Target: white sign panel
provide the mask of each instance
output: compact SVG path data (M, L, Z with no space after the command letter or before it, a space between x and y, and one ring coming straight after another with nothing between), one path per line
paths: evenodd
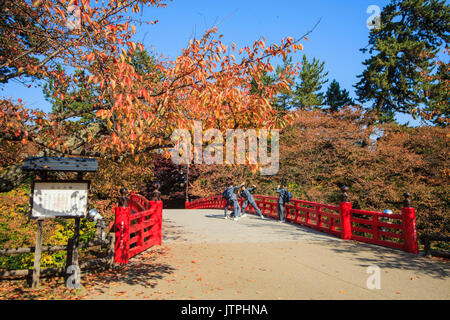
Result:
M88 190L89 186L88 182L35 182L34 186L31 216L34 218L70 217L78 217L85 216L87 211Z

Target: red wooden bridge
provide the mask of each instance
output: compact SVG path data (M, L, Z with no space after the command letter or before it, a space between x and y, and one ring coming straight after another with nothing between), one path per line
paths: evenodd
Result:
M345 197L336 205L294 199L286 205L286 224L273 223L278 219L277 206L277 197L254 195L257 204L263 214L271 219L260 220L252 214L238 222L223 219L224 199L219 195L187 202L184 209L163 209L161 201L150 201L133 193L125 205L115 208L116 217L115 226L116 244L115 263L126 264L130 258L141 252L142 259L133 260L132 267L120 269L121 275L118 286L105 290L97 299L118 299L113 290L130 293L130 298L155 297L166 299L289 299L448 299L448 265L418 255L415 225L415 213L407 196L402 208L393 214L352 208L352 204ZM369 280L378 273L381 285L374 288ZM161 248L143 251L152 246L160 244ZM164 235L160 230L164 222ZM370 268L378 268L377 273ZM165 251L171 254L158 254ZM255 213L251 207L249 213Z
M355 240L402 250L411 253L418 253L415 209L410 206L409 194L405 193L405 199L401 214L381 213L383 212L353 209L344 192L342 200L338 206L301 200L293 199L285 205L286 211L286 221L304 226L348 240ZM162 201L150 201L138 194L132 193L127 202L127 206L115 208L115 230L116 234L115 253L115 263L126 264L130 258L155 245L160 245L162 240L162 211L163 205ZM186 209L223 209L225 205L225 199L219 195L195 200L185 204ZM278 219L277 204L278 197L272 196L254 195L255 201L264 216ZM249 206L249 213L255 213L254 207ZM239 200L241 207L244 200Z
M403 250L412 253L418 253L415 209L410 207L409 194L405 194L404 206L401 210L401 214L392 214L365 210L353 209L351 203L347 201L341 201L339 206L294 199L286 204L286 221L312 228L319 231L338 236L344 239L360 241ZM225 205L225 200L221 195L199 199L185 204L186 209L223 209ZM255 201L263 215L273 218L278 218L277 205L278 197L272 196L254 195ZM250 213L255 213L254 207L249 206ZM244 200L239 200L241 207Z

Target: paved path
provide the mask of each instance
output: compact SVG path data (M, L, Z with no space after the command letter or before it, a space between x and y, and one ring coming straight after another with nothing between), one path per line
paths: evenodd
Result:
M130 264L115 278L117 282L102 289L90 298L113 299L264 299L450 299L449 263L436 259L430 259L396 250L373 245L343 240L303 227L290 224L280 224L272 219L261 220L258 216L250 215L237 221L223 219L223 210L176 210L163 211L163 245L152 249L132 259ZM367 268L373 265L380 267L381 289L368 289L367 284L368 277Z

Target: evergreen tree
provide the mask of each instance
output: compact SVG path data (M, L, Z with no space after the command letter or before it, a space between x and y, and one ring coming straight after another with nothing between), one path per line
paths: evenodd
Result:
M281 90L281 91L276 100L276 105L278 110L291 110L294 106L294 93L292 89L295 83L295 77L291 75L287 79L293 82L292 83L290 90ZM290 70L294 69L292 57L287 55L283 60L283 66L277 66L276 70L277 76Z
M432 122L437 125L441 126L445 126L449 125L450 115L450 110L449 103L450 99L449 95L450 89L450 80L449 73L450 63L440 62L438 70L435 79L436 81L431 84L429 89L426 93L429 97L430 101L428 105L424 110L424 117Z
M443 0L392 0L390 4L383 8L380 18L381 24L380 28L375 28L370 31L368 48L360 49L363 53L367 52L372 56L363 62L365 69L362 74L358 76L360 80L355 86L360 103L373 102L372 108L380 117L380 121L392 121L396 112L410 113L414 116L423 115L420 108L432 106L426 92L430 87L436 60L435 59L444 42L448 44L449 20L450 21L449 8Z
M301 82L296 87L293 100L293 106L303 109L309 109L316 106L321 106L325 100L324 95L320 91L322 87L328 80L325 79L329 72L324 72L324 63L314 57L311 63L307 60L306 55L303 55L302 61L302 65L299 76Z
M96 90L97 90L93 82L88 82L88 76L84 70L77 70L74 76L77 80L75 85L69 87L66 83L60 82L55 78L49 77L43 87L43 91L46 99L52 104L52 112L56 113L69 112L74 112L78 114L84 110L88 110L82 114L74 121L82 124L86 124L92 121L95 116L94 112L91 111L94 104L100 103L97 97ZM60 64L56 67L57 72L62 72L62 67ZM61 94L56 94L57 91L65 93Z
M289 90L281 90L278 96L272 102L273 107L282 113L294 108L309 109L313 107L322 105L325 100L324 94L320 92L322 85L329 80L325 80L328 73L324 71L324 63L315 58L310 62L303 54L302 62L302 66L299 73L299 78L289 75L289 70L293 70L294 66L292 57L288 56L283 59L283 64L276 67L276 72L273 74L264 73L261 78L262 82L267 85L271 84L279 79L283 73L288 75L288 79L291 83ZM255 79L252 79L251 86L251 92L263 94L265 88L257 88Z
M350 98L349 93L346 89L341 89L339 83L334 79L331 83L327 90L325 104L330 107L326 110L330 112L335 112L339 110L339 108L343 107L347 105L354 104L354 101Z

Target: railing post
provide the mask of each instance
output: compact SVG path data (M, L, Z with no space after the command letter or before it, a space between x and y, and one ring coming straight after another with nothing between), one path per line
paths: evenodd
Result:
M422 239L424 246L424 255L429 258L430 257L432 256L431 251L431 246L430 239L428 235L423 235L421 239Z
M123 188L120 191L121 195L119 198L119 206L115 208L115 251L114 262L121 264L127 264L129 260L129 244L130 236L129 232L130 228L130 220L131 210L128 205L127 194L127 189Z
M404 244L404 249L406 252L418 254L417 234L416 225L415 208L411 207L410 193L406 192L404 194L404 199L402 211L403 222Z
M350 211L352 207L351 202L349 202L347 191L349 190L347 186L342 186L341 189L342 193L341 198L341 202L339 203L339 207L341 223L341 238L344 239L350 240L352 238L351 221L351 215Z
M161 192L159 190L161 186L159 182L155 182L153 183L154 191L152 192L152 196L151 200L154 201L161 201Z
M114 266L114 260L115 256L114 252L115 246L115 235L112 231L108 236L107 239L108 243L107 256L107 265L109 269L112 269Z
M159 245L163 244L162 243L162 220L163 202L159 200L156 211L157 223L158 232L157 235L157 240L156 244Z
M317 227L322 227L322 223L321 208L320 206L316 206L316 223Z

